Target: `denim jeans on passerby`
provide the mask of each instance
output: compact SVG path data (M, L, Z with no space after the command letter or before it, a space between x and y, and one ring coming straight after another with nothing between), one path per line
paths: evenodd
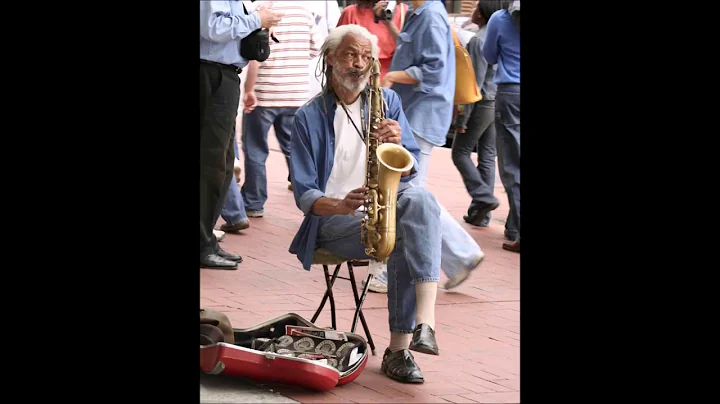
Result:
M452 146L452 160L462 177L465 186L472 199L468 214L476 207L486 206L499 202L494 195L495 175L496 144L495 113L494 101L480 101L474 104L467 123L466 133L456 133ZM477 145L477 166L472 162L471 154ZM490 213L487 213L486 220L490 220Z
M441 245L440 233L434 230L440 226L440 208L433 196L423 188L411 187L401 183L396 206L396 244L388 262L388 304L390 332L412 333L415 327L416 299L414 284L418 282L437 282L439 278ZM335 254L350 259L367 259L365 248L360 239L362 213L360 211L357 216L349 215L326 216L321 218L318 234L318 247L326 249Z
M521 231L520 212L520 85L514 84L502 84L498 86L496 98L495 121L497 136L498 165L500 177L507 194L510 206L508 224L517 231L517 240L519 240Z
M232 180L221 212L221 216L228 225L234 225L242 221L248 220L244 205L243 199L236 180ZM235 159L239 154L236 138L234 143Z
M267 186L266 161L269 155L268 136L269 128L273 126L281 149L286 158L289 171L290 139L296 108L256 107L252 112L244 114L242 132L242 148L244 156L245 180L241 191L247 211L262 211L267 200Z
M441 211L440 220L442 245L441 262L441 267L444 272L450 279L462 269L470 268L477 263L475 260L482 255L481 249L477 243L449 212L438 201ZM411 186L425 188L430 155L434 146L418 136L414 137L421 151L419 161L418 174L410 183Z

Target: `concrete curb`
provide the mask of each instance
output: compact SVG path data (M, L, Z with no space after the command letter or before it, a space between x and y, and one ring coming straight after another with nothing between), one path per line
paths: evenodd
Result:
M265 403L299 403L268 388L259 386L249 381L245 380L218 375L218 376L200 373L200 403L205 404Z

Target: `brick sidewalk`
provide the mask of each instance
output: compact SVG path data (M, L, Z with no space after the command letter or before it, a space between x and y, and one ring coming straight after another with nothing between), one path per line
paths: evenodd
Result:
M486 260L471 277L453 293L439 289L436 310L436 336L441 352L440 357L414 353L427 381L421 385L408 385L393 381L380 373L382 354L389 341L387 302L386 294L369 293L363 309L376 345L378 356L371 357L365 371L354 383L322 393L279 387L281 393L300 402L365 403L375 402L480 403L519 403L519 285L519 255L502 250L504 222L509 205L498 177L496 181L496 193L502 204L494 213L490 228L473 228L462 221L470 199L451 160L449 149L435 148L429 170L428 187L442 204L467 229L486 253ZM244 328L288 312L294 312L310 320L325 291L321 266L314 266L311 272L303 270L298 260L288 252L289 245L302 220L302 213L297 209L291 192L287 190L287 169L272 132L270 138L271 152L267 164L269 197L263 218L251 219L251 228L238 235L228 234L222 245L227 251L241 254L244 260L237 271L201 270L201 306L221 311L228 315L234 327ZM339 329L349 330L352 320L354 303L349 283L341 280L334 287ZM320 326L330 326L329 303L316 323ZM366 267L356 269L356 278L363 279L366 275ZM364 336L362 326L358 325L358 333ZM441 285L447 280L441 271ZM340 274L348 275L344 267Z

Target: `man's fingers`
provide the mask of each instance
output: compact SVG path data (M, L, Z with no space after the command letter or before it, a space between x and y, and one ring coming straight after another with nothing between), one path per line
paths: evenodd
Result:
M346 201L352 204L358 204L358 206L362 205L365 200L368 196L361 194L349 194L345 199L347 200Z

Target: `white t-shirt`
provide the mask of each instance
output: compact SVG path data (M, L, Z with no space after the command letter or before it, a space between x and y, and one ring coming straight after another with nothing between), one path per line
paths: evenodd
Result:
M335 141L335 151L333 167L326 185L325 196L333 198L343 199L349 192L363 186L365 182L366 148L365 144L346 114L342 106L338 104L334 119ZM362 131L361 110L362 97L358 97L354 103L346 106L355 125Z

